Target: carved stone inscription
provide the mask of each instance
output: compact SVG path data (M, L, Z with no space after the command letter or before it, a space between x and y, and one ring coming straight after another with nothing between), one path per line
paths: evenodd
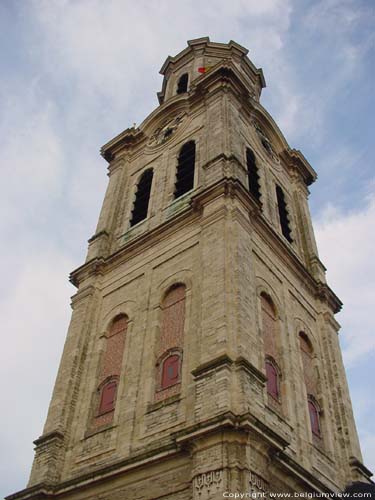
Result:
M250 470L249 488L249 492L253 494L262 493L267 494L269 491L269 484L260 476L251 471Z
M223 470L217 470L215 471L211 471L204 473L200 474L194 478L194 498L201 500L206 500L210 499L213 494L221 490L223 485Z

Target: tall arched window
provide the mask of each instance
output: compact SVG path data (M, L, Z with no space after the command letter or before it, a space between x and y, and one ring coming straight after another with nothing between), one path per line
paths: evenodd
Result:
M320 420L319 409L316 403L313 399L309 398L308 401L308 405L310 420L311 428L313 435L320 438L321 436Z
M319 407L316 400L318 393L318 383L316 371L314 367L314 360L313 355L314 353L312 345L308 337L305 332L301 331L299 335L300 350L303 368L304 379L307 395L307 401L311 427L313 438L321 438L320 408ZM321 442L321 439L314 439L315 443Z
M161 327L158 350L157 375L158 380L156 384L156 399L161 400L169 396L179 392L179 384L181 380L181 370L183 341L185 318L185 285L178 284L169 289L165 296L161 306Z
M278 347L277 343L278 339L278 323L276 311L275 307L271 298L262 292L261 297L262 323L262 327L264 347L265 353L275 359L278 357Z
M128 322L128 317L122 314L115 317L106 333L104 350L101 357L96 399L96 410L94 413L95 419L93 425L96 427L109 423L113 420L113 416L117 397L118 383L120 375Z
M255 156L253 152L250 148L247 148L246 153L247 170L248 178L248 185L249 191L259 202L261 197L260 190L259 177L258 168L256 162Z
M300 349L303 368L304 378L305 383L307 392L314 395L317 393L317 383L313 363L313 349L310 341L307 336L304 332L300 332L299 335Z
M152 183L153 177L153 170L148 168L142 175L138 183L133 207L131 220L130 225L133 226L139 222L147 218L148 209L150 197Z
M276 309L271 298L267 294L262 293L260 298L261 300L262 322L262 329L264 349L265 359L265 366L267 379L266 386L268 395L272 398L268 401L280 403L280 378L281 372L279 368L280 351L279 324Z
M267 393L271 396L278 401L280 397L280 392L279 387L280 383L279 378L279 371L274 360L270 358L266 358L265 364L267 380Z
M280 224L283 236L290 242L294 241L291 236L291 232L288 213L287 206L284 193L281 187L277 185L276 188L276 192L278 208Z
M177 86L177 92L175 93L179 94L186 93L188 88L188 74L186 73L182 75L181 76L178 81Z
M175 186L174 197L177 198L194 188L195 159L195 153L196 147L194 141L189 141L183 145L179 153L178 160Z

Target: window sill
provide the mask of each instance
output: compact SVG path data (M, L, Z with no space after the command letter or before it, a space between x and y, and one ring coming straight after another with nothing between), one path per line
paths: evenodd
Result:
M84 440L93 436L100 433L113 429L117 427L117 425L113 425L111 422L111 424L107 424L99 427L97 429L93 429L86 432L85 432L83 440Z
M180 402L181 398L179 394L177 394L169 397L162 401L154 403L149 403L147 406L146 414L151 413L161 408L177 402Z
M315 450L320 455L330 462L330 464L334 464L334 461L330 455L330 453L325 449L323 439L321 438L316 437L316 439L313 438L313 440L311 444L313 450ZM319 438L320 442L318 444L317 441Z
M177 198L172 200L165 209L167 213L167 218L168 218L174 215L189 206L191 198L194 192L194 189L192 189Z
M275 406L271 406L270 404L266 404L265 407L270 413L274 414L277 418L283 422L283 424L287 426L292 432L293 428L290 424L286 419L285 415L282 413L282 409L280 404L279 402L280 408L276 408Z
M146 224L149 219L149 217L147 217L147 218L128 228L122 235L118 237L123 243L125 243L137 236L142 232L142 229L145 229Z

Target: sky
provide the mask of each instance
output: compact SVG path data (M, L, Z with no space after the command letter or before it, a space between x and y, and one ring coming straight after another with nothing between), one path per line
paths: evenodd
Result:
M88 238L93 234L107 183L106 162L99 155L100 146L123 130L142 121L157 105L156 92L161 89L162 78L158 73L166 57L185 49L187 40L205 36L218 43L234 40L249 49L249 58L264 71L267 84L260 100L276 121L292 148L300 149L320 176L311 189L310 204L321 258L326 266L329 284L345 304L336 318L341 324L340 338L365 465L375 470L375 406L373 384L375 377L375 317L373 313L375 293L375 235L374 126L375 106L374 89L375 1L369 0L208 0L204 2L192 0L105 0L0 0L0 161L1 173L0 194L1 270L0 303L3 343L1 350L0 377L3 410L0 415L0 497L22 489L26 485L33 457L32 441L41 435L70 317L70 298L76 291L68 281L68 273L84 262Z

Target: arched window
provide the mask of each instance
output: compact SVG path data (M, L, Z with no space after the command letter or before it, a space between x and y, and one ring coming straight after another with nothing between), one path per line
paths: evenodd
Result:
M275 360L278 356L278 323L276 311L275 307L272 300L269 296L262 292L261 297L262 323L262 329L264 346L265 354L270 356Z
M248 178L248 184L249 192L259 201L261 196L260 191L258 168L256 162L255 156L253 152L250 148L247 148L246 153L247 170Z
M147 218L148 209L151 189L153 177L153 170L148 168L142 175L138 183L137 188L136 195L133 207L131 220L130 225L133 226L139 222Z
M314 369L313 360L313 349L310 341L307 336L304 332L300 332L299 335L300 349L303 368L304 379L306 387L308 393L315 394L317 393L317 384L316 377Z
M180 364L181 358L179 354L171 354L164 360L162 364L161 377L161 389L165 389L173 385L177 384L180 380Z
M98 415L104 414L114 410L116 398L118 381L115 379L111 379L104 384L101 388L100 401Z
M300 334L299 335L300 347L302 351L310 357L313 355L313 349L311 343L306 334L302 331L298 333Z
M120 314L113 319L105 335L104 341L105 343L103 352L101 356L95 407L94 413L95 419L93 423L93 427L99 427L103 425L108 424L112 421L116 402L118 383L121 372L123 355L128 324L128 319L126 315Z
M183 145L180 151L178 158L175 187L174 195L175 199L181 196L192 189L193 189L194 185L195 159L195 149L196 149L194 141L189 141Z
M279 372L274 361L270 358L266 358L265 367L266 367L267 383L267 393L275 399L279 400L280 396L279 387Z
M318 390L318 379L316 369L314 366L314 352L313 347L308 337L305 332L301 331L299 335L300 350L303 368L304 379L307 395L307 401L313 438L317 437L321 438L320 409L316 401ZM317 440L316 443L322 444L321 440Z
M311 428L312 432L314 436L321 437L320 418L319 410L315 401L310 398L308 400L308 406L310 418Z
M284 193L281 187L277 185L276 187L276 191L278 208L280 224L283 236L290 242L294 241L291 236L291 228L290 230L288 211Z
M188 74L186 73L182 75L181 76L178 81L177 86L177 92L175 93L180 94L185 93L187 92L188 84Z
M279 368L280 350L279 325L276 309L271 298L267 294L262 293L260 298L261 300L262 322L262 330L265 359L265 367L267 379L266 386L268 395L273 399L269 398L269 402L280 403L280 379L281 373Z
M168 396L178 393L179 389L179 383L181 379L181 366L183 342L185 318L185 286L181 284L176 284L167 292L161 305L161 324L157 355L159 360L156 367L158 379L156 385L156 399L161 400Z

